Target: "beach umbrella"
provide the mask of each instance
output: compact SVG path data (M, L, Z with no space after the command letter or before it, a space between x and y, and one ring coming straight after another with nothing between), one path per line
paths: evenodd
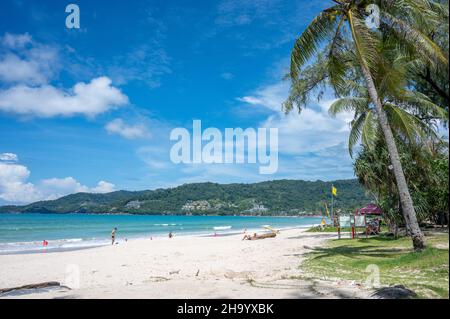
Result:
M380 207L374 204L370 204L358 210L357 214L360 215L382 215L382 211Z

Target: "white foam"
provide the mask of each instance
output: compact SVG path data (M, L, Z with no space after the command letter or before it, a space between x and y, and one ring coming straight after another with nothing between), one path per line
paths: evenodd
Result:
M227 230L232 228L232 226L217 226L212 228L215 230Z

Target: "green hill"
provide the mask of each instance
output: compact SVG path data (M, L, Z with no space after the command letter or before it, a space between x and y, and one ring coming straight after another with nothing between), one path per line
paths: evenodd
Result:
M0 207L0 213L104 213L115 214L119 213L138 214L213 214L228 215L237 214L260 215L295 215L309 213L325 213L325 202L330 205L332 183L338 190L338 196L335 202L335 209L352 210L368 203L370 199L366 196L363 189L356 180L341 180L332 182L291 180L279 180L250 184L223 184L205 183L187 184L174 188L131 192L127 191L121 191L105 194L98 194L80 193L66 196L55 200L38 202L23 206L6 206Z

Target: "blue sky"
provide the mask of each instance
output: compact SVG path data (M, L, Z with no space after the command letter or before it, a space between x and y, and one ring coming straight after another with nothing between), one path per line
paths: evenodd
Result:
M334 98L329 94L319 103L312 103L300 114L283 115L281 105L287 95L289 84L281 80L289 64L289 54L295 39L314 16L328 5L327 1L230 0L212 1L74 1L81 9L81 29L67 29L65 7L71 2L48 0L2 0L0 14L0 203L17 203L52 198L79 191L100 192L122 189L134 190L176 186L184 183L208 181L224 183L237 182L253 182L283 178L313 180L331 180L354 177L347 147L349 113L332 120L326 110ZM177 126L191 129L193 119L201 119L203 127L232 128L275 127L279 129L279 169L275 175L260 175L255 164L173 164L168 154L173 143L169 139L170 131Z

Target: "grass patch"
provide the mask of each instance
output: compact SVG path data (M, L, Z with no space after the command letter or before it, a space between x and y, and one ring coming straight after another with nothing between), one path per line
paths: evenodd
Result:
M323 232L336 233L338 232L338 228L333 226L327 225L322 228L321 226L316 226L309 228L306 232L314 233L319 232ZM352 229L350 227L348 228L341 228L341 232L351 232ZM357 228L356 229L357 233L360 234L364 232L364 228L359 227ZM388 230L385 226L382 226L381 229L382 232L384 232Z
M363 285L369 273L364 272L368 265L378 265L380 272L380 281L382 286L402 285L416 292L419 298L449 298L449 284L448 280L449 268L449 253L448 246L449 238L448 233L442 234L433 233L427 236L427 248L420 252L414 252L410 238L405 237L397 239L386 236L381 236L370 238L330 240L325 247L319 248L308 254L307 258L300 267L311 277L323 279L332 279L355 280Z
M321 232L336 232L337 234L337 227L327 225L327 226L322 227L320 226L315 226L310 228L305 232L312 232L310 233ZM351 231L351 228L342 228L341 231L346 232Z

